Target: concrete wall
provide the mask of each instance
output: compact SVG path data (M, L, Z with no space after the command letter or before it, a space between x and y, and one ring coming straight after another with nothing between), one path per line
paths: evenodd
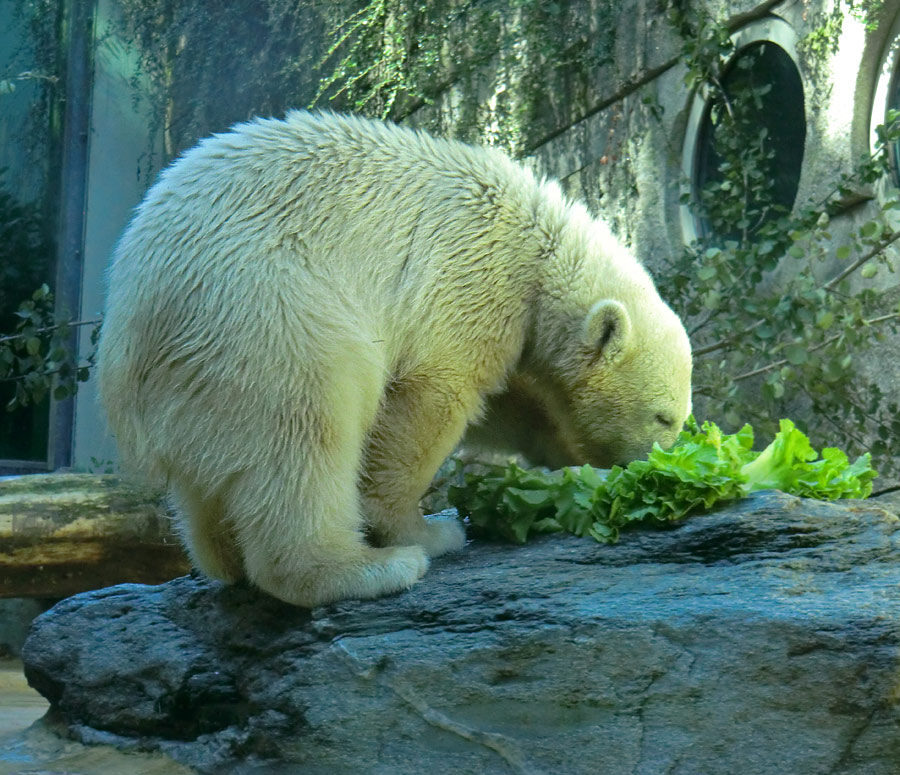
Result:
M162 157L159 138L148 135L153 107L145 95L135 51L119 39L114 17L119 11L118 4L112 0L98 0L95 18L96 43L91 118L90 159L87 173L89 181L85 222L85 261L82 282L82 314L85 319L95 317L102 313L105 293L105 270L118 237L157 171L154 167L152 153L156 149L157 166ZM91 379L80 387L76 399L74 451L73 468L103 472L107 461L115 460L116 455L114 441L109 437L97 399L95 382ZM90 326L81 330L80 346L83 353L91 352Z
M645 0L625 0L606 12L605 22L616 26L614 60L590 73L590 91L544 120L543 132L529 131L533 141L526 160L542 172L561 179L569 193L587 202L591 208L611 221L619 233L652 265L656 255L678 249L689 233L683 228L678 198L685 181L683 162L690 115L697 96L684 86L685 67L676 61L682 43L656 3ZM886 0L880 29L868 34L861 22L847 15L836 53L816 65L797 55L806 98L807 135L803 172L796 205L820 200L840 170L849 170L858 158L868 152L874 92L885 47L900 34L900 1ZM472 111L459 107L480 100L478 140L495 141L491 128L496 122L496 95L516 90L516 71L505 70L500 56L494 67L482 70L480 82L457 83L445 92L435 106L422 108L410 118L415 123L447 135L457 135L456 124ZM793 45L817 27L816 7L831 7L828 3L749 2L706 4L712 11L740 26L743 19L755 29L769 27L779 45ZM567 8L588 30L595 3L568 3ZM653 111L648 102L662 109Z

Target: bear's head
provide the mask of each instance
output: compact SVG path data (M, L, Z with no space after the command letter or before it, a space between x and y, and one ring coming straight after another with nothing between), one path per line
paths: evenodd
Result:
M664 448L673 444L691 410L691 379L692 363L690 343L680 319L661 301L647 309L637 308L630 312L620 301L605 299L594 303L583 320L580 347L575 359L579 366L569 387L571 426L563 436L588 462L600 467L626 463L645 455L657 441Z
M530 416L546 415L547 423L534 422L530 450L522 450L533 463L557 467L587 463L603 468L644 457L656 441L665 448L672 445L691 410L691 379L692 363L690 343L680 319L654 293L644 296L643 303L626 305L615 299L596 300L580 318L580 327L570 333L566 344L554 353L551 379L546 370L539 376L534 372L513 384L513 399L521 409L531 403L540 410L529 412Z

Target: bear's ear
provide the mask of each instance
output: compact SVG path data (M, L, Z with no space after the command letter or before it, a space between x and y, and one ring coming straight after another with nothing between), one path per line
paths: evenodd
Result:
M585 318L583 325L583 342L595 359L602 358L608 360L614 359L625 350L631 331L631 322L626 308L618 301L606 299L594 303Z

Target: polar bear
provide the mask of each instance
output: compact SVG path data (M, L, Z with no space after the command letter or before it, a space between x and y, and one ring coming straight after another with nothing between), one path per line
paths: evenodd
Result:
M427 571L429 558L464 547L465 531L456 520L425 520L417 504L435 472L491 398L496 404L508 388L541 406L557 462L607 464L633 459L655 443L671 444L690 410L691 351L682 323L659 296L647 272L583 206L566 200L556 183L540 180L497 150L475 147L361 117L296 111L281 119L256 119L200 142L161 174L120 239L110 270L108 299L98 357L99 390L124 461L167 483L185 543L197 568L228 583L244 578L287 603L310 607L346 598L371 598L407 589Z

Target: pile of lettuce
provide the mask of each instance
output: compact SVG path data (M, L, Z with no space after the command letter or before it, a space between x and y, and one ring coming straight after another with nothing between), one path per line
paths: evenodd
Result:
M724 500L740 498L755 490L776 489L800 496L824 500L868 497L875 477L868 452L851 464L845 453L835 448L824 448L820 457L807 438L790 420L780 420L780 430L771 444L761 452L753 451L753 431L749 424L734 434L725 434L714 424L706 421L701 428L691 416L672 449L664 450L656 444L646 460L633 461L625 468L615 467L608 473L586 466L549 472L523 469L515 464L488 466L478 473L464 473L464 485L449 487L448 499L481 535L523 543L533 534L563 531L609 543L617 541L621 529L636 524L668 524Z

